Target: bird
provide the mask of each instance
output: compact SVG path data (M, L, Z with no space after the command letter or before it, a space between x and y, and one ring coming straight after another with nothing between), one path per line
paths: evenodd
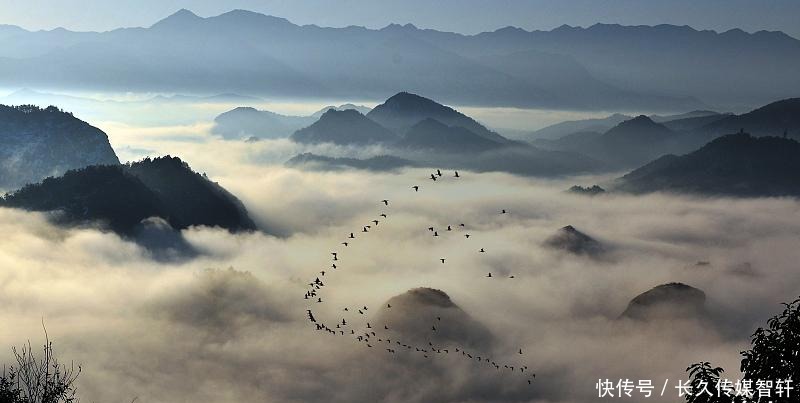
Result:
M458 178L460 177L458 171L455 171L455 173L454 177Z
M322 303L323 302L321 297L319 297L317 302L320 303Z
M377 226L379 222L379 220L373 220L372 222Z
M336 264L332 264L332 269L336 269L337 268Z
M346 248L349 244L348 242L342 242L342 246L343 244Z
M504 209L502 209L501 212L501 214L505 214L508 212Z
M389 203L390 202L386 199L385 199L381 201L386 205L387 207Z
M520 356L522 354L522 350L520 347L519 352Z
M429 232L430 231L434 231L434 227L428 227Z
M368 232L368 230L366 226L362 228L364 229L361 231L365 233Z
M420 190L419 189L419 186L417 185L411 187L416 191Z
M310 321L316 323L316 321L311 310L309 310L311 309L307 310L307 314Z
M438 231L435 231L433 236L438 237L439 235L438 236Z
M469 234L465 234L465 236L467 239L472 235Z
M351 232L349 236L350 239L354 239L355 238L354 233Z
M462 227L465 227L465 224L463 223L458 224Z
M510 275L509 277L510 279L514 279L516 277L514 275Z
M388 216L384 213L380 214L381 217L385 218Z
M446 259L445 258L441 258L440 260L442 264L444 264Z
M440 170L438 169L437 169L436 173L440 178L442 175L442 174Z
M434 326L432 326L432 331L436 331L436 327Z
M391 308L391 304L387 304L387 308Z
M324 276L326 272L323 270L324 271L320 271L320 273L323 277Z
M452 231L452 229L450 225L447 226L447 231Z
M492 277L492 276L491 272L489 272L486 277Z
M431 174L430 179L434 181L438 180L437 179L435 175L433 174Z
M485 253L485 249L483 248L481 248L479 252L481 253Z

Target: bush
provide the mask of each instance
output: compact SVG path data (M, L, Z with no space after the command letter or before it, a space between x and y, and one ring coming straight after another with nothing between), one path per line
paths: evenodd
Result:
M53 345L46 336L46 342L42 349L43 354L40 358L35 354L30 343L23 345L21 349L11 348L16 362L15 365L5 368L0 376L0 403L77 403L75 382L82 371L79 365L76 370L72 362L69 366L60 364L54 353Z

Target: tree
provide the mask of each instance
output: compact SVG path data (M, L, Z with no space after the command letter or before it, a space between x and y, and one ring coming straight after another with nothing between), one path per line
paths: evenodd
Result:
M759 401L757 389L768 391L769 396L766 400L774 403L797 402L800 398L800 388L795 388L794 382L800 380L800 311L800 297L792 302L783 304L784 310L779 314L769 319L766 328L759 327L751 336L751 348L740 353L742 357L740 369L743 374L741 382L750 385L751 396L741 393L736 394L732 387L718 395L710 396L702 391L704 387L709 387L715 394L720 377L724 370L707 362L696 363L687 368L689 374L692 393L685 396L688 403L734 403Z

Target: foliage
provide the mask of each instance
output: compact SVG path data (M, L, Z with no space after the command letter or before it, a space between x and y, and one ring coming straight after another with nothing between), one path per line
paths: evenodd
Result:
M754 392L759 382L772 381L769 385L762 384L760 388L769 390L770 402L777 403L797 401L800 396L798 389L792 389L790 393L782 393L779 383L789 379L793 382L787 386L794 388L796 381L800 379L800 358L798 351L800 347L800 297L789 303L784 303L784 310L779 314L769 319L766 328L760 327L751 336L751 349L741 352L742 357L740 370L743 374L742 381L751 384L750 392ZM730 393L722 393L717 397L716 389L724 370L719 367L713 367L709 362L700 362L687 367L692 393L686 395L686 401L690 403L733 403L758 401L758 396ZM712 396L703 392L705 387L714 392Z
M82 371L79 365L76 369L73 363L66 365L60 363L55 354L52 343L47 338L42 350L42 356L37 356L29 342L20 349L12 348L16 364L4 370L0 378L0 403L77 403L75 382Z

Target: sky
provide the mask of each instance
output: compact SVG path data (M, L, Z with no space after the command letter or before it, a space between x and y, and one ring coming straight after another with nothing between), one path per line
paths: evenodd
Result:
M781 30L795 37L800 37L800 24L796 23L800 11L800 2L793 0L750 1L746 0L610 0L606 1L584 0L496 0L409 0L403 1L381 0L233 0L222 2L215 0L148 0L126 1L87 0L0 0L0 24L18 25L28 29L48 29L63 27L68 29L101 31L121 27L148 26L181 8L186 8L205 18L235 9L245 9L286 18L295 23L334 26L360 25L375 28L394 23L412 23L420 27L466 33L475 33L511 25L529 29L551 29L563 24L585 26L599 22L629 25L654 25L664 23L721 31L739 27L749 32L761 30Z

